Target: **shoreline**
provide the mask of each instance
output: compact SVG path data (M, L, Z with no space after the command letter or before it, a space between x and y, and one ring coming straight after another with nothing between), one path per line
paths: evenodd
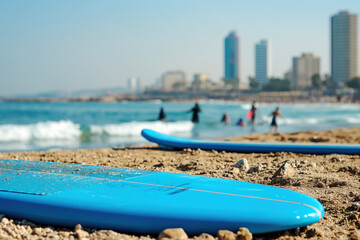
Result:
M175 102L206 100L211 101L229 101L250 102L255 101L265 103L275 103L273 102L285 103L360 103L360 96L358 92L347 92L337 93L333 92L330 94L323 91L325 90L314 90L314 89L307 91L302 90L280 91L265 91L237 89L208 89L210 90L194 91L165 91L157 90L141 92L142 93L118 92L110 92L99 94L91 94L91 93L79 95L63 94L57 95L45 94L22 96L0 96L0 102L109 102L109 103L126 101L152 101Z
M34 160L132 168L180 173L238 180L280 187L304 193L318 199L325 207L325 216L320 222L303 228L260 235L254 235L254 239L307 239L311 238L332 239L360 239L360 155L344 155L340 154L320 155L285 153L268 153L264 154L248 153L234 153L196 150L168 151L163 150L153 145L146 145L114 150L109 148L72 150L17 152L0 152L0 158L11 159ZM311 131L273 134L267 133L258 133L224 139L236 141L259 141L329 143L360 143L360 128L341 128L324 131ZM78 239L79 236L75 229L66 229L52 226L38 225L24 221L20 221L5 217L0 215L0 239L20 239L27 235L29 239L44 239L52 237L56 239ZM84 228L82 233L89 239L152 239L158 236L138 236L119 233L109 230L95 230ZM296 173L294 176L284 177L275 181L270 179L284 161L290 161ZM234 164L245 157L253 169L251 173L234 168ZM207 239L198 237L192 239Z
M354 104L358 105L360 102L360 100L353 100L349 97L345 97L338 101L336 97L313 98L303 99L290 99L286 97L278 97L274 96L268 97L254 96L250 96L235 98L209 98L205 97L183 98L174 99L168 98L145 98L129 97L105 96L103 97L87 97L65 98L0 98L0 102L5 102L9 103L13 102L22 103L79 103L83 102L104 103L110 103L133 102L157 102L155 101L164 102L190 102L199 101L212 102L210 101L219 102L229 102L246 103L250 103L254 101L265 104L271 103L294 104Z

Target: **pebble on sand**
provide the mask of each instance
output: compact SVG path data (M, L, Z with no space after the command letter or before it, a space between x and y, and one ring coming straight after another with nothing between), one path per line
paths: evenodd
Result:
M207 233L203 233L197 237L194 237L194 240L215 240L215 238L211 235Z
M339 162L343 161L341 158L337 157L333 157L329 160L332 162Z
M158 240L176 239L180 240L184 239L188 239L188 237L184 230L181 228L170 228L163 230L159 235Z
M232 231L226 230L219 230L217 236L218 234L218 239L221 240L236 240L236 236Z
M260 162L260 164L254 167L251 168L246 172L251 173L257 173L263 170L264 168L264 167Z
M89 235L89 233L87 231L83 230L81 225L79 224L78 223L75 227L75 232L78 239L83 240L88 239Z
M5 217L2 217L0 224L1 223L5 225L9 224L9 220Z
M272 178L281 177L293 177L296 173L295 169L292 167L290 162L289 161L285 161L279 168L272 177Z
M232 166L238 168L244 171L248 171L250 167L249 166L248 162L246 158L243 158L241 159L236 163Z
M83 240L87 239L89 238L89 234L88 232L81 229L77 230L75 232L78 238L78 239Z
M253 239L252 234L249 230L248 228L239 228L238 232L237 233L236 240L251 240Z

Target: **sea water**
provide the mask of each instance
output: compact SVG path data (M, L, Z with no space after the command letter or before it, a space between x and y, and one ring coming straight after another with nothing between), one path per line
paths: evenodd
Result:
M279 118L279 132L292 132L308 130L322 130L347 127L360 127L360 106L355 104L283 104L269 104L261 103L257 104L257 121L255 126L240 127L235 125L240 117L246 121L246 114L251 108L251 102L200 101L201 112L200 117L200 123L194 125L191 121L191 115L189 111L193 106L195 102L172 102L152 101L150 102L121 102L111 103L89 102L0 102L0 151L46 150L115 147L122 147L147 144L146 140L141 137L140 133L143 128L148 128L169 134L185 137L203 139L214 139L254 133L268 132L272 111L279 106L284 118ZM158 116L161 106L165 110L167 121L157 121ZM231 124L224 124L220 121L224 113L228 114L231 120Z

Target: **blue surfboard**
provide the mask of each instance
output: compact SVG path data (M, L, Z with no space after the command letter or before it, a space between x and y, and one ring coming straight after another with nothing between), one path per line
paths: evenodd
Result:
M240 152L245 153L259 153L282 152L304 153L309 154L360 154L360 144L328 144L286 143L275 143L253 142L241 142L219 141L209 141L185 138L168 135L149 129L143 129L141 133L144 138L151 142L157 143L161 147L169 149L184 149L188 148L193 149L214 150L219 151Z
M87 227L102 229L111 229L126 232L157 234L167 228L182 227L189 234L197 234L205 232L215 234L220 228L235 231L240 227L248 227L252 233L263 233L305 226L319 221L324 215L323 206L315 199L309 196L292 191L275 187L245 182L200 176L109 167L92 166L88 165L0 159L0 212L17 219L25 219L38 223L72 227L78 224Z

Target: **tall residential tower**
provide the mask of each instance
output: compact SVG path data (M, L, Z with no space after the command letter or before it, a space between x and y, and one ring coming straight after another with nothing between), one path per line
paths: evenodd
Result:
M233 31L225 38L224 61L225 59L224 70L224 80L225 86L230 87L234 89L239 89L240 87L240 67L239 46L239 38L237 35L235 31Z
M357 40L357 15L351 14L347 11L342 11L337 14L331 17L331 69L332 81L335 83L339 83L347 81L357 76L358 71L357 52L358 43Z
M271 45L270 41L266 40L261 40L260 42L255 45L255 80L261 84L262 85L268 82L269 78L271 74Z

